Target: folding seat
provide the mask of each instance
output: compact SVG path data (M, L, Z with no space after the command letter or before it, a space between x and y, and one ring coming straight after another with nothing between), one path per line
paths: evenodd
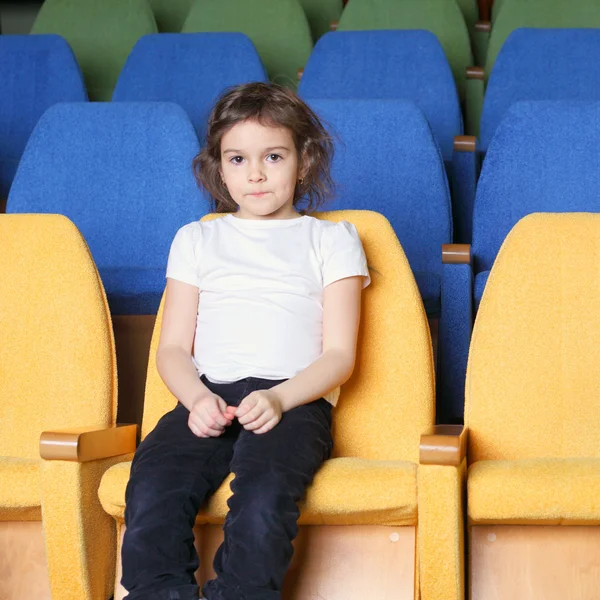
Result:
M579 211L600 212L600 170L598 166L598 149L600 142L600 102L540 102L520 102L512 106L497 130L488 150L477 189L474 211L472 248L466 254L472 265L472 281L470 276L460 283L460 289L473 289L473 306L477 307L482 297L490 272L504 239L512 228L522 217L535 212L566 212ZM454 334L461 344L468 339L472 324L472 306L455 302L451 305L459 311L452 316ZM455 364L458 373L465 375L466 362L462 365ZM465 265L444 264L448 271Z
M117 400L117 379L114 343L106 299L98 273L84 239L70 220L58 215L0 215L0 280L0 340L0 533L1 597L5 600L39 599L52 600L94 600L109 598L115 559L115 530L96 497L101 477L107 469L122 460L129 459L135 448L136 426L116 426Z
M181 33L202 32L240 32L246 34L253 42L272 81L296 89L298 69L304 67L312 49L312 37L307 19L299 0L195 0Z
M164 33L179 33L186 19L192 4L194 0L150 0L150 4L156 21L159 32Z
M2 89L0 96L0 212L3 212L9 190L22 154L28 139L39 118L48 107L60 101L87 101L87 95L80 70L73 53L64 39L56 35L38 36L5 35L0 37L0 78Z
M209 114L218 95L227 87L253 81L267 81L266 73L252 42L242 33L198 33L194 34L156 34L145 36L137 42L126 62L113 94L113 101L168 101L177 103L185 109L201 139L204 138Z
M480 123L476 116L481 114L481 109L484 99L484 88L493 70L500 50L511 33L515 30L521 28L600 28L600 4L595 0L574 0L567 5L564 0L502 0L502 10L498 10L495 5L495 16L489 37L489 41L485 65L485 70L481 69L471 70L469 75L472 79L470 90L475 124ZM473 135L479 135L479 127L473 130Z
M480 148L482 152L486 151L498 126L511 106L518 101L533 100L600 100L600 31L595 29L525 29L516 29L511 33L502 47L488 81L483 107L480 131Z
M467 133L471 134L471 119L469 111L467 84L465 73L467 68L473 65L473 59L468 32L461 10L454 0L354 0L345 7L337 31L384 29L422 29L429 30L437 36L443 48L453 73L461 101L466 103L465 113Z
M8 199L7 213L57 213L66 215L78 226L88 243L106 289L116 335L121 387L121 422L140 423L148 347L154 320L164 285L164 270L171 242L178 228L206 213L209 205L198 190L193 177L191 163L199 148L197 136L189 119L181 107L168 103L63 103L50 108L40 120L31 137L20 164Z
M453 201L455 240L469 242L477 171L475 148L477 140L463 137L462 117L454 80L442 47L434 34L423 30L375 30L371 31L346 31L327 34L317 43L302 75L298 92L304 99L399 99L412 100L424 113L440 147L451 185Z
M468 432L468 472L467 485L471 598L549 599L574 597L584 600L597 599L600 538L600 507L597 500L600 489L600 462L598 392L600 385L600 321L595 317L600 300L600 214L571 213L567 214L531 214L519 222L509 234L498 254L476 319L470 351L466 393L465 422ZM582 152L575 143L574 153Z
M143 35L157 32L155 20L147 0L104 0L100 3L96 0L45 0L33 25L31 33L36 34L56 33L65 38L73 50L81 68L90 99L98 101L110 100L116 82L127 57L136 41Z
M314 41L318 40L321 36L330 31L332 22L339 21L343 10L343 0L300 0L302 6L304 10L309 23Z
M319 218L350 221L356 226L363 243L372 275L372 283L363 294L363 312L356 369L344 388L334 414L334 456L322 467L301 506L300 530L294 559L284 586L284 598L321 597L336 600L350 598L463 599L462 536L462 483L466 465L458 446L441 465L428 450L440 439L458 442L458 435L424 436L422 453L426 464L419 464L419 437L434 423L434 384L432 352L425 311L407 261L389 223L380 215L359 210L322 213ZM195 528L202 564L197 576L202 582L211 575L210 558L222 536L221 529L230 493L229 477L198 515ZM154 357L158 344L162 312L158 315L151 350L142 434L145 438L165 412L177 403L157 373ZM104 509L116 519L120 540L124 531L125 490L131 465L124 463L105 473L98 493ZM124 589L116 585L115 600L123 599ZM382 428L382 415L393 426Z
M441 259L442 245L452 243L452 217L447 179L440 153L430 128L422 112L412 102L400 100L313 100L310 105L322 119L330 125L336 144L332 175L338 186L336 198L326 206L335 209L357 209L378 211L388 218L402 245L414 273L427 313L435 327L439 325L437 357L438 385L438 421L447 423L462 420L462 406L463 390L454 388L454 348L462 348L451 336L451 324L446 315L455 313L451 302L471 302L467 292L448 293L455 285L453 281L446 281ZM460 403L461 414L454 414L452 407ZM462 351L467 353L468 338L463 341ZM468 266L456 264L455 274Z

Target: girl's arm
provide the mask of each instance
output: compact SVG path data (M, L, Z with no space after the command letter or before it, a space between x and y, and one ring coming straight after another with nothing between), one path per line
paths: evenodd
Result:
M323 301L323 353L319 358L294 377L272 389L280 399L283 412L320 398L344 383L349 379L353 371L355 363L361 306L362 277L349 277L335 282L325 287Z
M199 291L197 287L174 279L167 278L166 294L159 345L156 357L158 372L169 389L178 400L190 411L197 399L212 394L199 378L195 367L192 361L192 349L195 333L199 296Z

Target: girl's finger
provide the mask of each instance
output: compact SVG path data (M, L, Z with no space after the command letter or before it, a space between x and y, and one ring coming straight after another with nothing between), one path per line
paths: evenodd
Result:
M255 406L252 410L240 417L238 415L238 420L240 424L245 425L255 420L259 417L264 413L264 409L259 406Z
M267 432L274 428L278 423L280 421L275 417L268 421L269 422L259 429L254 431L255 434L262 434Z
M272 415L266 413L262 413L258 418L244 426L245 429L249 431L253 431L261 428L272 419Z

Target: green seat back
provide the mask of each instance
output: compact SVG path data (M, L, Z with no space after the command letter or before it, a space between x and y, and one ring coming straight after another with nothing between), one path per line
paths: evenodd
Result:
M195 0L181 32L242 32L252 40L272 81L295 89L297 85L297 73L299 68L303 68L312 50L312 37L307 19L299 0Z
M42 6L31 30L31 34L58 34L65 38L74 52L82 71L90 100L109 101L121 70L136 41L144 35L158 32L151 8L146 0L70 0L46 0Z
M319 38L330 30L331 21L339 21L343 10L343 0L300 0L308 20L315 43Z
M479 10L477 0L456 0L463 14L464 19L470 32L472 31L476 23L479 18Z
M600 0L535 0L503 0L501 10L495 12L495 20L493 25L488 48L485 70L487 79L490 74L501 47L513 30L520 28L530 27L537 28L600 28Z
M150 0L150 2L159 31L169 33L179 33L181 30L190 10L193 0Z
M411 29L420 29L429 30L437 36L443 48L453 72L460 96L464 99L465 87L465 69L473 64L473 59L467 27L462 13L455 0L351 0L346 7L340 20L338 30Z

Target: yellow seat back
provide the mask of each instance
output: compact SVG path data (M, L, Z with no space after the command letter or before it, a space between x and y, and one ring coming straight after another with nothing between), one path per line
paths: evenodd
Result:
M97 270L85 241L75 226L65 217L57 215L0 215L0 456L39 458L39 439L41 431L86 425L102 427L114 423L116 411L116 372L114 346L107 302Z
M347 220L355 225L363 243L371 271L372 283L363 293L363 306L357 362L353 376L344 387L334 415L335 456L351 456L369 459L418 461L419 435L434 422L434 381L432 351L428 325L422 302L408 262L388 221L381 215L367 211L335 211L314 216L332 221ZM147 382L142 435L147 435L155 426L161 416L175 405L176 401L162 381L156 369L155 357L159 339L162 310L161 304L152 342Z
M600 325L600 214L568 214L537 214L526 217L516 225L506 239L493 266L479 310L473 333L467 374L465 420L469 430L469 461L535 457L600 457Z

